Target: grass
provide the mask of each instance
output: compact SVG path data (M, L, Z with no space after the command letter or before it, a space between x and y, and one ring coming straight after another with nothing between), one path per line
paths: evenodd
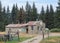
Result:
M33 38L31 37L22 37L20 38L20 42L21 42L28 39Z
M18 38L13 39L15 40L10 41L6 41L6 43L16 43L24 41L33 37L34 36L30 37L20 37L18 42ZM1 41L0 43L5 43Z
M7 41L6 43L18 43L18 41L13 41L15 40L11 41Z
M60 43L60 36L53 36L55 37L50 37L45 39L40 42L41 43Z
M36 36L37 35L33 35L22 33L20 33L20 37L19 40L20 40L19 42L17 38L13 38L15 39L11 41L7 41L6 43L16 43L21 42L27 40ZM0 34L5 34L5 32L0 32ZM1 43L5 43L5 42L1 41L0 42Z
M18 41L18 39L10 41L5 42L7 43L16 43L24 41L33 37L20 37L20 41Z

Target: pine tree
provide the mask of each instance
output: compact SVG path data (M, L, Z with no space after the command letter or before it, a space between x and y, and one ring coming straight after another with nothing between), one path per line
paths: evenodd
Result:
M4 30L3 29L3 20L2 9L2 5L0 0L0 31Z
M35 3L33 3L32 12L33 19L32 17L33 21L37 21L36 20L38 16L37 15L37 9L35 5Z
M50 25L49 20L50 16L49 18L49 8L47 4L46 14L45 15L45 19L46 27L50 29L49 26Z
M29 16L28 12L29 8L29 3L27 1L26 6L26 21L27 23L29 21L28 14Z
M4 23L6 19L6 10L4 6L2 14L3 15Z
M16 23L16 8L14 3L11 14L12 18L12 23Z
M18 10L19 12L18 8L17 3L15 7L16 7L15 11L16 9L16 23L20 22L18 20Z
M57 9L56 20L56 27L59 28L60 28L60 0L59 0Z
M3 19L2 16L2 5L0 0L0 21L1 23Z
M7 25L7 20L6 15L7 17L5 7L3 7L2 15L3 17L3 29L1 30L5 30L5 25Z
M7 13L6 11L7 17L7 21L9 25L12 21L11 20L11 14L9 8L9 6L7 6Z
M25 12L23 6L22 7L22 21L23 19L22 23L25 23L26 17Z
M22 23L22 9L20 7L18 19L19 23Z
M21 9L20 7L19 16L18 18L20 23L24 23L25 19L25 13L23 7L23 5Z
M2 11L2 5L0 0L0 14Z
M43 5L41 11L40 15L40 19L44 21L45 23L45 13Z
M54 28L54 12L53 7L54 6L50 5L50 12L49 16L50 20L49 18L50 25L50 28Z
M31 7L27 1L26 6L26 22L30 21L31 19Z

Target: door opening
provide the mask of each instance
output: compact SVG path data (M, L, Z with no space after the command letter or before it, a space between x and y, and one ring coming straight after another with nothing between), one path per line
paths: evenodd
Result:
M26 33L28 33L28 27L26 30Z

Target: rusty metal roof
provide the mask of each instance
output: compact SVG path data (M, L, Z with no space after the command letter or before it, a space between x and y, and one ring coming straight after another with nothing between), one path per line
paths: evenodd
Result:
M26 24L10 24L5 27L23 27L28 25Z

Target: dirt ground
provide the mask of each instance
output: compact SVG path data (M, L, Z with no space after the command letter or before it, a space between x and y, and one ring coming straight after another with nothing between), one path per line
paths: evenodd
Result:
M5 42L0 42L0 43L4 43Z
M37 36L36 34L32 34L20 33L21 38L22 37L26 37Z
M28 34L24 33L20 33L18 34L22 37L26 37L37 36L37 34ZM0 32L0 36L2 34L3 35L7 33L3 32Z
M0 32L0 34L7 34L4 32Z

